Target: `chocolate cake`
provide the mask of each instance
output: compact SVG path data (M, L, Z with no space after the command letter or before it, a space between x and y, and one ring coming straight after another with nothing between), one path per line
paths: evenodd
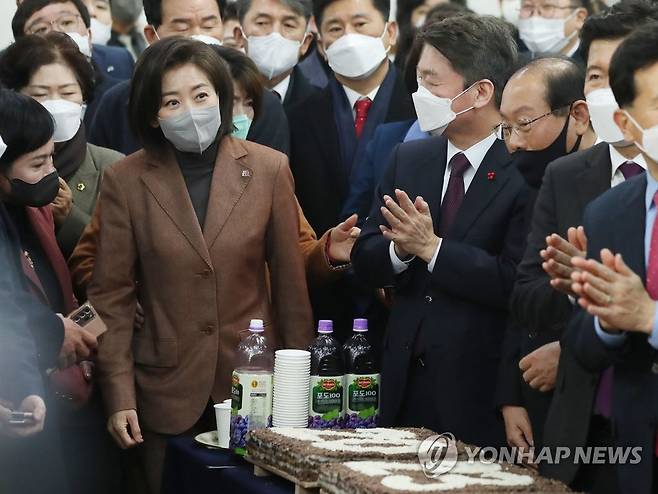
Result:
M357 461L324 465L319 476L319 482L322 492L329 494L379 494L422 493L426 494L441 493L538 493L545 494L571 492L564 484L541 477L531 470L513 465L493 463L470 462L466 459L459 459L450 471L434 478L427 478L418 461Z
M432 430L407 428L391 429L383 428L331 430L321 429L277 428L252 430L248 435L247 442L248 455L256 461L272 466L289 474L302 481L311 482L317 481L319 473L327 463L374 459L394 461L416 460L419 445L426 438L435 434ZM458 442L458 450L464 451L464 445Z

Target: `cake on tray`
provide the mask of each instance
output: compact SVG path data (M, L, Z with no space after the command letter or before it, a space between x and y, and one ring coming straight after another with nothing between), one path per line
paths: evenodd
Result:
M392 461L417 460L418 447L424 439L436 434L429 429L403 428L346 429L342 430L286 428L271 428L250 431L247 438L247 446L248 456L256 461L276 468L291 475L300 481L311 482L317 481L319 472L327 463L374 459L385 459ZM463 452L465 446L461 443L457 443L458 451Z
M319 476L319 484L322 492L329 494L379 494L422 493L426 494L445 493L536 493L545 494L571 492L564 484L541 477L528 469L509 464L470 462L465 459L459 459L450 471L434 478L427 478L418 461L389 461L373 460L344 462L323 466Z

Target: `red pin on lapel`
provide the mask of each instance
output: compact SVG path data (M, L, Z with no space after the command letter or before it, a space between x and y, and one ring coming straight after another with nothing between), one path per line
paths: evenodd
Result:
M487 179L490 181L494 181L496 175L495 172L491 171L490 170L487 174Z

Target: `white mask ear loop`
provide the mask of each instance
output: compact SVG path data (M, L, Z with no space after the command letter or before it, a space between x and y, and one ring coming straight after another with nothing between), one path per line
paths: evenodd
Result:
M629 112L625 110L623 110L624 112L631 121L636 127L637 129L641 131L643 139L644 139L644 137L645 129L641 126L639 124ZM643 148L644 142L641 144L635 141L635 145L642 151L646 154L648 154L644 148L644 146Z
M458 98L467 92L480 82L481 81L477 81L464 90L453 98L451 100L451 107L453 102ZM459 112L455 113L455 116L458 116L471 110L475 108L476 107L472 106L468 108Z
M384 42L383 38L387 33L387 29L389 24L388 20L385 24L385 26L382 35L378 38L382 41L382 45ZM386 54L388 54L390 52L391 48L391 43L389 39L389 45L386 49Z

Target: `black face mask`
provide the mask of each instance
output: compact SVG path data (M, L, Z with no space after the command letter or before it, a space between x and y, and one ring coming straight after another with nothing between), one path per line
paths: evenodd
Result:
M566 142L569 123L569 117L568 115L565 124L561 132L553 143L543 150L533 151L520 150L513 153L512 158L513 162L526 181L529 186L535 189L540 188L545 170L549 163L561 157L572 153L578 149L582 139L582 135L579 135L574 146L570 151L566 151Z
M56 171L41 179L38 183L32 184L23 181L19 179L10 179L11 188L10 197L11 202L18 205L33 207L42 207L48 205L56 198L59 188L59 177Z

